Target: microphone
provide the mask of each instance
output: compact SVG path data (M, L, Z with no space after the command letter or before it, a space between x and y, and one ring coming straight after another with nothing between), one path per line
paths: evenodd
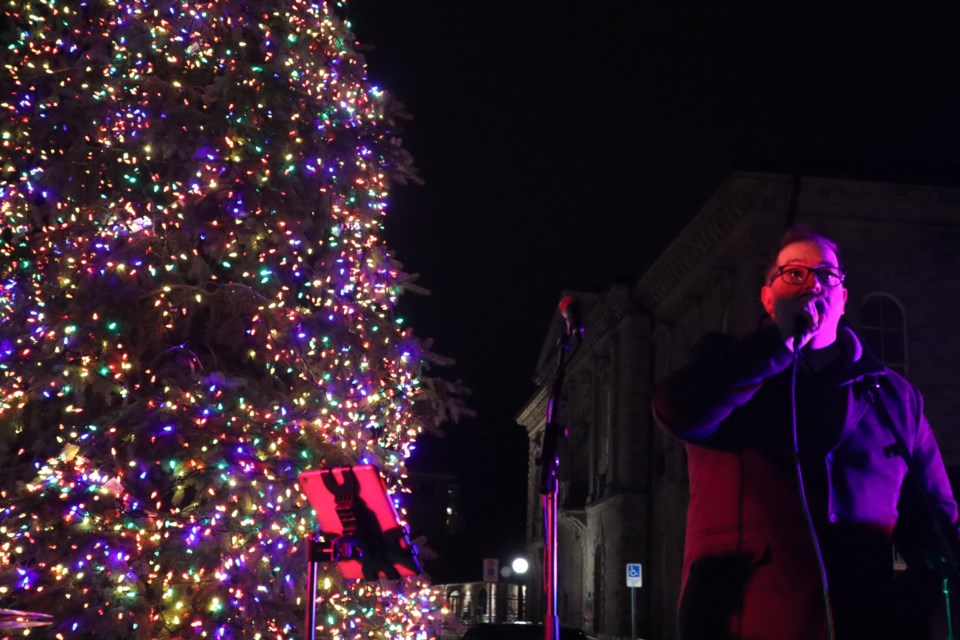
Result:
M804 336L814 332L818 329L822 320L825 309L825 305L821 299L817 299L813 301L813 309L814 313L801 312L795 319L793 336L795 348L799 345Z
M558 306L561 316L565 323L566 331L566 335L570 336L576 333L581 340L583 338L584 328L582 322L582 303L580 299L573 295L568 295L562 298Z

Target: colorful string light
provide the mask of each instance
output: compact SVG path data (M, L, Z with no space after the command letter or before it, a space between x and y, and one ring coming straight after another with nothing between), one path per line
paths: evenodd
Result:
M0 603L55 614L56 637L215 638L301 638L304 571L302 539L316 524L296 482L300 471L327 465L374 463L383 468L392 491L402 491L406 457L425 424L420 408L423 348L394 312L406 276L381 238L389 178L410 177L409 160L395 142L389 97L369 82L348 26L324 3L295 0L177 2L169 0L26 0L4 4L0 80L0 426ZM422 584L411 583L393 591L339 581L326 575L321 606L324 631L331 638L424 638L438 604Z

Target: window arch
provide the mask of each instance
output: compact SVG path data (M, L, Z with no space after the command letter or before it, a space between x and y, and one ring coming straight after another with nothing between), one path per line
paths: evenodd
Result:
M886 293L873 293L866 297L860 306L860 324L861 332L868 347L881 362L898 373L905 374L907 367L907 350L904 314L902 306L896 299Z

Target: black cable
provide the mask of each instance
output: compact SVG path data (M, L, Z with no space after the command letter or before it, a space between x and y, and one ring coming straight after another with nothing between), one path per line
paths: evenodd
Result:
M806 524L813 544L821 579L822 590L827 620L828 640L836 640L832 610L829 594L829 589L824 560L818 536L813 521L808 502L804 485L799 453L797 421L797 404L796 400L797 380L797 374L800 350L800 341L798 337L794 341L794 352L791 373L791 395L792 429L795 469L795 475L801 498Z

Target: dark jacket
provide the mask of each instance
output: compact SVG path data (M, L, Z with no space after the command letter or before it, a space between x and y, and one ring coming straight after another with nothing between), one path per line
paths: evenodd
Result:
M867 637L895 637L892 549L901 491L910 461L922 492L928 497L938 520L951 525L957 521L957 509L934 436L923 414L922 396L913 385L872 358L851 328L841 324L833 367L812 371L800 360L797 379L797 434L803 482L799 483L794 453L791 374L793 355L772 325L742 339L719 335L706 336L694 350L690 363L660 383L654 395L654 413L659 426L685 442L689 462L690 491L680 615L683 638L769 638L807 640L826 637L827 619L817 548L822 549L839 640ZM919 558L919 535L896 539L911 558ZM817 535L807 526L806 503Z

